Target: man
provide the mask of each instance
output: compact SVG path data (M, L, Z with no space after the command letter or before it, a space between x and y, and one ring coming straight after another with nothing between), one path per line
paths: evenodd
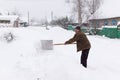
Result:
M75 33L74 37L65 42L65 44L70 44L74 42L78 43L77 44L77 52L82 51L81 58L81 63L86 69L87 67L87 60L90 48L91 48L91 45L88 39L85 34L81 31L80 26L77 26L75 29Z

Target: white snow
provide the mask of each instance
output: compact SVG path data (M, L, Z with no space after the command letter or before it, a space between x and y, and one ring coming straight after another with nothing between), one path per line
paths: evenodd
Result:
M41 27L29 27L25 28L0 28L0 80L120 80L120 61L120 55L119 51L120 41L119 39L110 39L105 37L95 36L91 36L87 35L91 43L92 47L90 51L89 57L88 60L88 67L87 69L83 67L80 63L80 58L81 52L77 53L76 50L76 46L75 44L67 45L53 45L53 50L46 50L46 51L41 49L41 45L40 40L46 39L51 40L53 40L53 43L63 43L74 35L74 32L65 30L59 27L52 27L48 30L45 29L47 28ZM4 34L9 32L11 32L15 37L13 41L8 43L2 39Z
M117 28L117 26L101 26L104 28Z

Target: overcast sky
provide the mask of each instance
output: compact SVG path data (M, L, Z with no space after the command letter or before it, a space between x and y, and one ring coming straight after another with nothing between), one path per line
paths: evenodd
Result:
M28 10L30 13L30 17L34 17L39 19L44 18L46 17L50 19L51 17L51 13L53 10L53 15L56 16L66 16L70 14L70 8L67 6L71 6L67 4L66 5L65 0L0 0L0 11L7 12L11 12L9 11L14 10L16 9L23 14L27 16ZM102 13L102 16L120 16L120 0L104 0L104 4L102 6L100 10L101 10L100 13Z
M70 14L70 9L66 6L68 6L65 2L64 0L0 0L0 11L7 12L11 12L9 11L14 10L16 9L20 11L18 12L20 12L27 16L28 10L30 14L30 17L34 17L39 19L47 17L47 18L51 18L51 12L53 12L53 15L56 16L68 16L66 15Z
M120 0L104 0L104 2L100 10L103 17L114 17L119 16L120 18Z

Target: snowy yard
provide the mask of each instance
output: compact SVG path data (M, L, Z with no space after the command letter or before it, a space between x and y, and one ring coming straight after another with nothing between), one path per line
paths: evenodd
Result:
M46 51L41 49L41 45L40 41L43 40L53 40L53 43L63 43L70 38L73 37L74 33L73 31L68 31L63 29L59 27L54 27L49 30L47 30L43 27L28 27L26 28L1 28L0 31L0 80L120 80L120 55L119 51L120 47L120 39L111 39L104 37L96 36L92 36L88 35L88 37L91 43L92 47L89 54L88 64L88 68L86 69L81 65L80 64L80 58L81 52L77 53L76 50L76 46L75 44L67 45L55 45L53 46L53 50L46 50ZM14 40L8 43L4 38L4 34L8 33L11 32L14 36Z

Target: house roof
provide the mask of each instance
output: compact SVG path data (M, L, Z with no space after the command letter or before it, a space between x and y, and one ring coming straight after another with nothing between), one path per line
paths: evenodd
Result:
M0 20L7 20L14 21L19 18L18 16L14 15L0 15Z
M99 18L90 19L89 21L98 20L102 20L113 19L120 18L120 16L116 16L118 17L111 17Z

